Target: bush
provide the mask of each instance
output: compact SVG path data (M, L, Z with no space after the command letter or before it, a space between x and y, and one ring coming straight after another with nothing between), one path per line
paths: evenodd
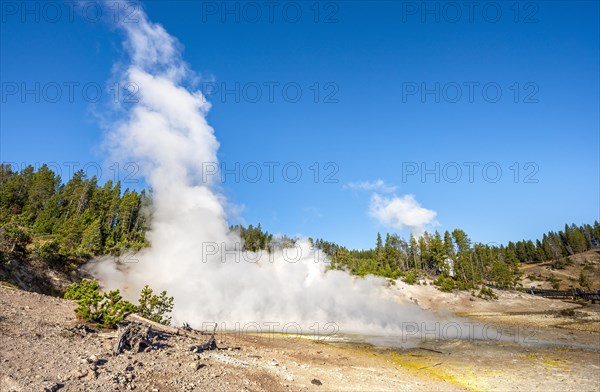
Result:
M136 306L130 302L123 299L118 290L114 290L107 293L100 293L99 282L86 279L82 279L81 283L74 283L69 286L65 293L64 297L67 299L77 300L78 305L75 310L76 314L85 320L93 322L102 327L109 328L113 328L127 316L132 313L139 313L141 316L153 321L168 325L172 318L165 315L173 310L173 297L168 297L164 290L159 296L152 294L152 289L147 286L143 289L139 300L140 304Z
M433 281L434 285L438 286L438 290L445 292L452 292L456 287L455 282L453 278L442 275L437 279Z
M59 243L56 241L49 241L40 246L36 252L38 257L44 261L52 263L58 261L61 257L59 253L60 247Z
M579 280L579 285L581 288L585 288L589 291L591 287L591 283L588 277L587 276L583 271L580 271Z
M25 227L13 222L10 222L0 228L0 250L8 254L13 254L25 256L27 252L26 246L31 243L31 237L28 229Z
M85 320L96 323L99 326L107 328L113 328L128 315L136 311L136 306L127 301L123 300L118 290L114 290L101 295L98 282L83 279L81 283L73 283L66 291L64 297L67 299L77 300L78 305L75 310L76 314Z
M406 272L405 272L403 277L402 278L403 281L408 284L412 285L416 283L417 279L417 274L415 270L411 270Z
M65 299L76 300L80 300L85 298L89 298L99 293L99 285L97 281L93 280L84 279L79 283L74 283L69 286L65 292L64 297Z
M553 269L564 269L564 268L573 264L571 260L567 257L566 257L556 260L555 259L551 265Z
M167 297L166 291L161 292L159 296L153 294L153 290L147 285L142 289L139 301L139 305L137 311L141 316L161 324L168 325L171 323L171 317L167 317L166 314L172 312L174 299L173 297Z
M474 288L473 284L469 282L467 282L460 280L456 280L458 281L454 281L455 288L462 291L463 290L468 290Z
M546 280L549 282L554 290L558 290L560 287L560 282L552 273Z
M479 291L478 295L476 295L480 298L485 299L496 299L498 298L494 293L492 289L488 287L482 286Z

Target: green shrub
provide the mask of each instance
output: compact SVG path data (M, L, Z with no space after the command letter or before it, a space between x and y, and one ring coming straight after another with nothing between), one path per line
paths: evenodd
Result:
M402 278L403 281L408 284L412 285L416 283L417 279L417 274L415 270L411 270L405 272L403 277Z
M0 228L0 251L10 254L14 254L24 256L27 254L27 246L32 241L29 229L14 222L10 222Z
M437 279L433 281L434 285L438 286L438 290L445 292L449 292L453 291L456 287L455 282L453 278L442 275Z
M78 305L75 310L76 314L85 320L93 322L102 327L109 328L113 328L128 315L136 311L136 306L127 301L123 300L118 290L114 290L107 293L100 293L98 282L83 279L81 283L73 283L66 291L64 297L67 299L77 300Z
M591 287L591 283L588 277L587 276L583 271L580 271L579 280L579 285L581 288L585 288L589 291Z
M53 240L45 243L39 247L36 253L38 257L44 261L49 262L54 262L59 261L61 257L59 253L60 248L60 244L56 241Z
M85 298L89 298L94 295L99 295L99 285L97 281L93 280L84 279L79 283L74 283L69 286L65 292L64 297L65 299L76 300L80 300Z
M460 281L462 280L456 280L458 281L454 281L455 288L462 291L465 290L467 290L473 288L473 284L468 282Z
M553 269L563 269L568 266L572 265L574 263L567 257L562 258L557 260L554 260L551 265Z
M553 274L551 274L546 280L550 283L553 289L558 290L560 287L560 280Z
M153 290L147 285L142 289L139 301L139 305L137 311L141 316L161 324L169 325L171 322L171 317L167 317L166 314L172 312L174 299L173 297L168 297L166 291L161 292L160 295L153 295Z
M477 295L479 298L488 299L496 299L498 298L494 293L492 289L488 287L482 286L479 291L479 294Z
M101 293L98 282L92 280L84 279L79 283L74 283L69 286L65 293L64 298L69 299L76 300L78 305L75 310L76 314L85 320L93 322L102 327L109 328L113 328L127 316L132 313L138 313L142 316L156 322L168 325L172 318L165 315L173 310L173 297L168 297L164 290L159 296L152 294L152 289L147 286L143 289L139 300L140 304L136 306L130 302L123 299L118 290L114 290L107 293Z

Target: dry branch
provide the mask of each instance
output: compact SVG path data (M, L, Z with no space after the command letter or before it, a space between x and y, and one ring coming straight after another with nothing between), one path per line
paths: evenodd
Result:
M174 327L161 324L147 319L136 314L130 314L124 319L133 322L142 323L158 331L174 334L179 334L181 329Z

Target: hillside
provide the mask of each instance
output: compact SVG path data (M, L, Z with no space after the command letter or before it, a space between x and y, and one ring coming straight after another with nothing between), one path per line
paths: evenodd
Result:
M521 264L520 269L522 273L521 285L526 288L533 287L537 287L545 289L552 289L552 275L556 278L560 290L565 290L580 287L580 274L583 273L589 283L590 289L596 290L600 289L600 249L596 248L584 252L569 256L567 257L568 262L563 261L559 263L548 261L535 264Z
M30 257L25 257L18 255L8 255L4 260L0 261L0 280L20 289L37 293L57 296L62 297L66 288L72 283L80 280L87 275L78 268L85 263L77 259L67 260L62 260L55 262L49 262L34 256Z

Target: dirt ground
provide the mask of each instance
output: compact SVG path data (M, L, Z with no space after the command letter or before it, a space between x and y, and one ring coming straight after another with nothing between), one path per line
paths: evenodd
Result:
M378 347L355 341L317 341L293 336L221 334L217 335L219 349L196 354L189 349L200 342L186 336L172 336L149 351L113 356L112 351L116 338L115 332L98 331L85 333L76 327L82 323L75 318L72 301L0 286L0 391L256 391L451 391L468 390L599 391L600 384L600 310L598 305L572 303L507 292L498 292L499 302L472 298L468 293L441 293L431 286L416 285L411 286L398 282L391 290L433 312L457 314L470 320L492 323L502 329L525 334L520 344L510 340L428 340L406 349Z

